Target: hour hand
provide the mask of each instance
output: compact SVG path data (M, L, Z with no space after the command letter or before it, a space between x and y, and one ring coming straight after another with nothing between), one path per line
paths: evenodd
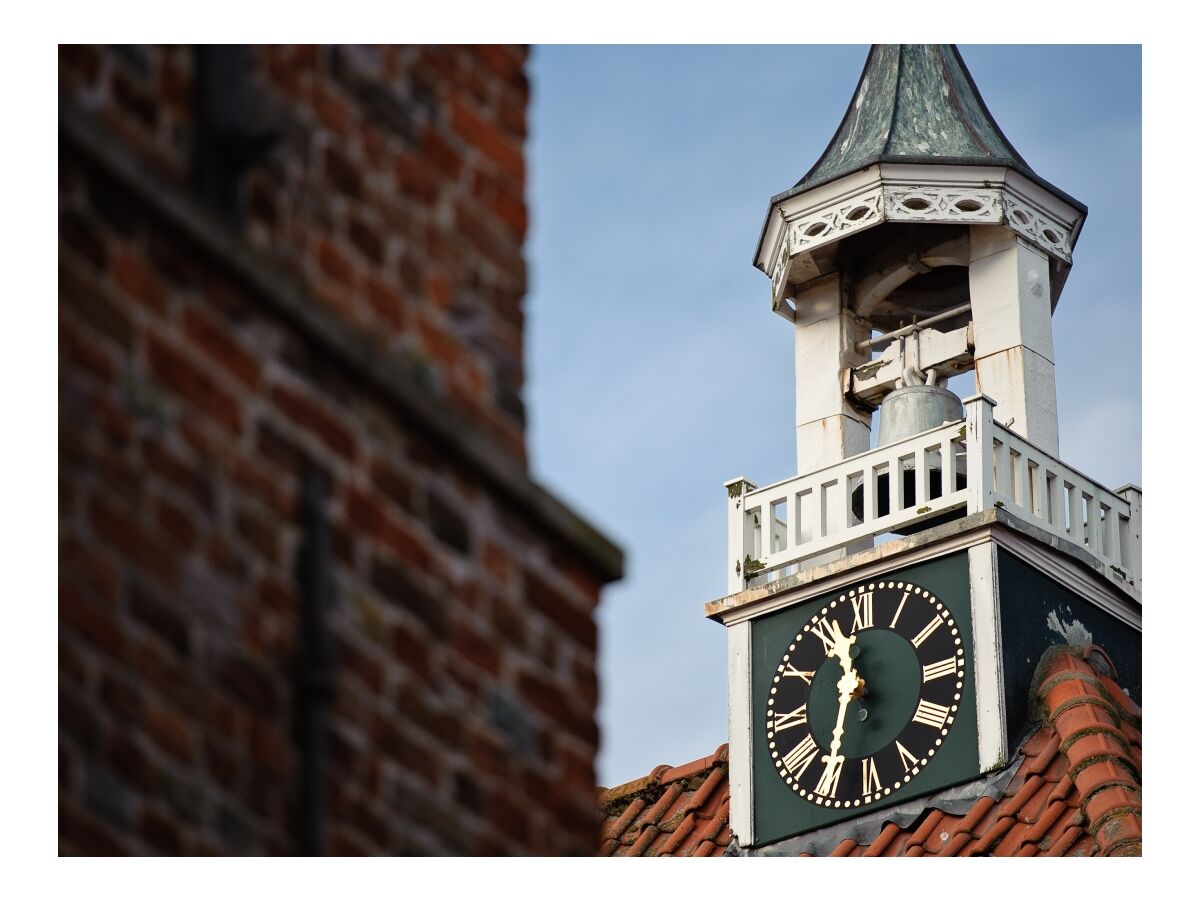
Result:
M841 632L840 623L834 620L829 630L832 643L828 655L838 659L844 672L848 674L852 671L850 649L857 639L853 635L848 637Z

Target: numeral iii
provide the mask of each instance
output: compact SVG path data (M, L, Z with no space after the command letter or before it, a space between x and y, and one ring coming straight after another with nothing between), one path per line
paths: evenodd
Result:
M921 700L913 717L912 721L939 729L943 728L950 711L949 708L926 700Z
M923 666L923 681L926 682L945 676L954 674L956 670L956 659L952 657L942 661Z

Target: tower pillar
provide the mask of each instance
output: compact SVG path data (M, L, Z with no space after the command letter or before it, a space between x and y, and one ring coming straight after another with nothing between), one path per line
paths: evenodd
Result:
M969 276L971 310L974 327L976 390L996 399L995 420L1034 443L1039 448L1056 456L1060 452L1051 321L1051 290L1049 257L1041 250L1031 246L1003 225L971 225Z
M868 352L857 350L855 345L869 336L868 328L850 312L846 304L847 287L842 273L835 272L808 285L796 295L795 339L797 472L810 472L870 449L870 416L854 408L847 400L842 372L869 360Z

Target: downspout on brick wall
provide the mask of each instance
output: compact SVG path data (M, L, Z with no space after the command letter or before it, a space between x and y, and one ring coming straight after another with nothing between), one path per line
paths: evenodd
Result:
M306 856L322 855L324 851L325 825L325 793L326 709L332 686L332 652L326 612L331 598L329 570L329 531L325 508L328 489L325 475L313 463L307 463L302 475L300 512L302 536L296 562L296 575L301 604L301 654L297 673L296 734L300 757L297 852Z

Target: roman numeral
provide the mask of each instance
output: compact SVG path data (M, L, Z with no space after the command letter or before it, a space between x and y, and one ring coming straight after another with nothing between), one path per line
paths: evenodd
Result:
M923 682L928 682L935 679L956 673L956 660L953 656L942 661L923 666Z
M831 760L827 756L825 759L829 760L819 782L815 788L815 792L826 797L831 796L836 793L845 758L839 755Z
M802 704L799 708L789 713L784 713L776 716L774 720L774 731L777 733L788 728L796 725L807 724L807 704Z
M873 592L868 592L850 598L854 612L854 620L851 628L852 632L862 629L873 627Z
M935 615L929 623L912 641L914 647L920 647L923 642L942 624L942 617Z
M822 618L811 628L811 632L821 640L824 646L827 655L833 652L835 644L834 632L833 631L834 626L826 618Z
M782 673L784 677L799 677L807 684L811 684L816 671L804 671L797 669L794 665L789 662L786 670Z
M906 771L910 770L918 764L918 759L914 756L897 740L895 746L900 756L902 764L902 768Z
M913 717L912 721L927 725L938 729L942 728L950 712L949 708L926 700L921 700Z
M895 629L898 620L907 599L910 594L909 592L905 592L902 597L890 625L890 628Z
M804 740L783 757L782 761L784 769L791 775L799 779L816 756L819 750L811 734L807 734Z
M862 777L863 787L862 792L864 796L880 790L881 786L873 757L862 760Z

